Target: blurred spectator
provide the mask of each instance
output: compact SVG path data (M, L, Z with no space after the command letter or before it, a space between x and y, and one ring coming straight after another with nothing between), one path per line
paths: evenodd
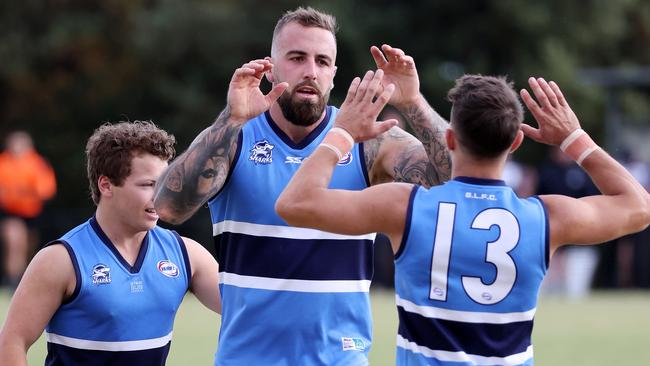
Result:
M27 264L34 243L37 239L38 233L34 225L34 221L42 212L44 201L52 198L56 191L56 184L54 172L46 160L35 151L32 140L29 134L23 131L16 131L7 135L5 142L5 149L0 155L0 240L3 258L2 278L3 282L13 288L17 285Z
M528 197L535 194L537 175L535 169L516 160L511 155L508 159L504 168L503 177L504 181L511 187L512 187L520 198Z
M598 250L593 246L576 246L563 246L554 255L541 291L564 294L573 299L577 299L586 296L589 291L598 260ZM556 146L550 148L547 158L539 168L539 176L537 188L537 194L562 194L576 198L598 194L598 191L585 172Z
M650 287L650 250L647 244L650 233L647 229L641 232L625 236L620 238L610 245L602 247L601 252L603 256L599 267L603 269L599 272L601 279L607 273L609 273L610 278L602 282L607 285L621 288L640 287ZM648 190L650 187L650 170L646 162L642 161L629 150L624 150L620 153L619 160L642 185ZM615 267L616 271L608 270Z

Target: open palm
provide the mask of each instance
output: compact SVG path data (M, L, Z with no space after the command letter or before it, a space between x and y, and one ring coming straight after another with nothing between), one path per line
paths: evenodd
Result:
M280 83L274 86L272 90L266 95L261 91L260 87L261 81L265 73L270 71L273 65L270 61L260 59L246 63L240 68L236 69L231 80L227 96L228 104L232 118L237 121L244 122L268 110L272 104L284 91L288 87L288 83Z

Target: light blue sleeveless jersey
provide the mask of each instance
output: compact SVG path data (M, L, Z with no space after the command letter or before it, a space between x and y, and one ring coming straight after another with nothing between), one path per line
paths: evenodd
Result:
M63 244L69 252L75 270L77 286L71 299L62 305L53 316L46 328L48 351L45 365L164 365L170 346L174 316L188 288L191 270L185 246L178 234L157 226L148 232L142 244L137 260L133 266L124 260L93 217L50 244Z
M289 227L275 212L274 207L277 198L301 164L317 147L332 126L337 109L328 106L325 119L311 134L298 144L293 143L275 124L267 112L247 122L240 135L239 150L224 188L209 204L220 271L220 283L223 311L216 365L272 365L276 366L343 365L366 365L371 341L371 316L368 292L373 271L373 234L364 236L345 236L309 229ZM367 188L367 175L363 158L362 145L355 145L353 151L342 159L334 171L331 187L352 190Z
M548 222L545 209L539 197L521 199L502 181L459 177L442 185L428 190L416 185L411 195L404 237L395 261L396 304L398 308L399 326L397 341L397 365L533 365L533 353L531 335L539 288L548 266Z

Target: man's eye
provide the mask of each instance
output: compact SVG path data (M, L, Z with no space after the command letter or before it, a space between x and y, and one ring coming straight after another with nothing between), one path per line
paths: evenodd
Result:
M206 169L200 174L203 178L210 179L215 177L216 175L216 171L213 169Z

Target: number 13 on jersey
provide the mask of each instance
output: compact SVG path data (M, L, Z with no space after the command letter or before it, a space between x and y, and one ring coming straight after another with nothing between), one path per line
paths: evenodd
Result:
M515 282L517 271L515 263L509 254L516 246L520 237L520 230L517 220L511 212L501 208L490 208L480 212L472 221L471 229L478 230L489 230L493 226L497 226L500 233L498 239L486 244L485 261L493 264L496 269L496 276L492 283L487 284L479 277L461 275L463 288L469 297L479 304L490 305L502 301L510 292ZM430 300L447 301L447 293L449 270L452 246L473 245L475 243L453 243L455 222L456 204L441 202L439 206L431 268L431 281Z

